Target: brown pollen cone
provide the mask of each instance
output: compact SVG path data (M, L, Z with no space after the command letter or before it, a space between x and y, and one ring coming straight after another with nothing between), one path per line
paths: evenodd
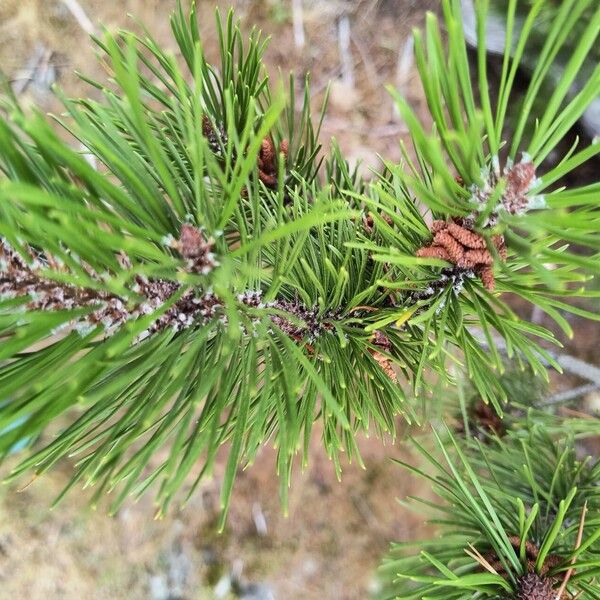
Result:
M276 189L278 185L278 153L271 137L267 137L263 139L257 159L258 175L261 181L268 187L272 189ZM287 160L288 152L288 140L283 140L280 145L279 152L283 154L285 160Z
M202 132L204 136L208 138L214 134L214 130L212 125L208 116L204 115L202 119Z
M375 360L379 365L383 371L393 383L398 383L397 375L393 368L391 360L387 356L382 353L370 348L370 352ZM376 346L389 353L391 349L391 344L388 338L384 334L379 331L376 331L371 338L371 342Z
M442 220L434 220L431 226L433 237L432 243L417 250L416 257L436 258L448 261L460 269L471 270L479 276L485 288L489 291L493 291L495 287L493 268L494 258L487 246L485 238L480 234L466 227L457 220L446 222ZM503 236L495 234L492 238L492 242L502 261L506 260L506 248Z

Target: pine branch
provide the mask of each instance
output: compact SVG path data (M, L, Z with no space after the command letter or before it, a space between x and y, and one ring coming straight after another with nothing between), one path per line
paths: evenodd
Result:
M510 358L528 362L540 376L545 377L545 363L558 364L535 339L558 343L545 328L520 321L502 297L508 294L517 295L546 313L569 336L573 336L564 311L598 320L597 314L574 307L570 298L596 296L584 286L598 271L598 237L597 184L575 189L556 187L557 181L600 151L597 141L576 152L575 146L558 165L547 170L543 161L585 109L590 100L600 93L599 71L592 75L577 101L565 99L570 84L600 32L600 9L588 1L563 3L551 24L552 35L548 38L524 101L518 105L514 81L519 62L525 52L539 4L535 2L516 39L511 39L516 3L510 2L507 11L507 41L497 98L493 97L488 85L485 51L487 1L476 2L478 59L474 72L468 61L459 1L448 0L443 3L443 23L447 36L445 45L437 16L428 15L425 32L414 32L416 60L434 127L429 134L407 102L392 89L399 110L409 127L416 161L404 148L405 160L401 165L386 164L387 171L360 200L372 216L385 214L388 224L380 223L361 246L372 251L374 259L390 266L381 285L395 292L395 305L411 314L405 322L423 329L423 343L436 355L448 344L451 354L462 353L470 376L484 398L499 410L504 395L493 382L504 367L494 339L503 339ZM577 20L582 11L591 14L565 71L565 84L556 90L541 116L532 114L531 101L572 28L582 24ZM482 331L489 353L484 353L469 329L475 326ZM535 115L540 121L529 130L524 125ZM478 82L479 100L470 82Z
M38 114L27 114L10 98L4 103L11 119L0 120L0 167L5 176L0 185L0 230L4 258L0 307L0 433L0 454L7 456L18 439L38 440L31 455L13 470L12 479L32 468L41 474L67 456L76 462L71 486L80 481L95 486L95 497L114 489L114 511L129 494L140 494L153 484L164 512L192 469L200 473L188 493L212 471L218 447L228 443L230 453L223 484L223 507L228 505L237 466L250 461L268 439L278 446L283 491L302 438L306 452L313 422L322 419L326 449L339 468L338 451L357 457L355 433L361 427L394 433L396 415L402 411L414 418L397 381L397 371L410 380L422 357L418 343L402 332L377 333L372 312L388 301L376 284L384 266L372 263L365 252L344 247L357 239L356 212L317 179L318 128L313 128L308 88L300 115L281 97L272 97L259 60L265 44L253 33L246 48L230 14L225 24L216 21L221 37L221 73L204 61L193 8L189 20L180 9L172 19L173 31L190 72L187 76L149 36L107 35L99 43L114 78L112 88L93 81L103 96L101 101L63 99L67 116L58 121L99 164L97 171ZM45 436L46 428L65 412L67 422L51 439Z
M416 445L433 472L409 469L429 480L441 502L420 500L440 531L440 537L415 543L396 544L380 570L388 587L382 598L497 598L514 597L524 600L566 598L578 593L587 599L586 592L594 583L598 567L598 523L600 498L597 492L598 467L588 460L578 461L572 438L559 441L548 436L542 428L535 426L530 429L512 433L503 438L489 436L484 444L470 438L460 443L451 436L437 439L437 450L430 452L420 445ZM579 572L577 577L565 575L572 568Z
M227 508L238 466L251 462L264 442L275 443L284 504L293 462L300 452L305 460L314 421L322 420L324 447L340 472L339 451L358 459L356 433L360 429L395 435L397 414L414 423L418 417L407 398L407 389L426 394L430 381L453 382L446 360L461 362L483 399L499 410L506 394L498 378L505 361L493 343L496 335L503 337L509 355L546 378L546 364L559 365L535 339L557 342L547 329L520 321L499 294L514 293L539 306L570 334L562 309L597 318L558 299L586 295L580 288L597 269L597 257L568 251L570 242L597 251L597 184L577 189L555 188L554 183L600 150L600 143L568 154L560 164L544 174L542 161L600 88L596 73L575 100L568 101L561 85L531 135L525 126L531 112L530 103L574 21L556 22L509 141L505 120L515 73L532 24L523 26L515 52L507 56L497 100L488 95L485 59L480 53L476 77L482 104L477 108L457 1L445 1L443 13L449 41L445 50L436 18L429 16L424 39L417 33L414 49L436 131L427 134L404 100L396 99L412 135L416 158L390 165L370 184L350 168L338 146L321 158L318 136L322 118L311 115L308 81L301 109L296 110L292 77L289 95L273 93L261 61L265 43L256 31L245 40L230 13L224 21L217 15L220 61L216 66L205 62L194 6L188 15L179 7L170 21L185 69L147 34L107 33L97 42L111 76L110 84L90 81L100 100L61 98L66 113L52 125L40 113L26 113L11 96L2 101L6 113L0 120L0 229L4 261L0 270L0 456L8 456L17 440L32 439L32 454L14 469L13 478L32 468L40 474L68 456L76 463L72 482L95 486L95 497L113 490L113 511L128 497L155 488L161 512L166 510L192 470L198 474L187 493L212 472L219 447L230 448L222 486L222 506ZM584 32L564 76L571 81L598 33L599 9ZM64 413L66 424L49 439L45 430ZM479 6L479 38L483 39L487 3ZM472 330L476 325L485 335L487 353ZM56 124L70 135L71 144L55 131Z

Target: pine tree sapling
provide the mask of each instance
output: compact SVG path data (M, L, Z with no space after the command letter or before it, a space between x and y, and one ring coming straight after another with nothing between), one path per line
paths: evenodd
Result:
M600 514L600 465L577 458L573 438L568 437L558 441L545 433L543 427L536 426L500 437L490 436L484 444L470 437L460 442L452 437L437 437L438 447L433 453L417 443L417 447L434 471L408 468L429 480L440 501L420 500L439 531L439 537L430 540L394 545L381 570L384 580L388 582L383 597L409 599L515 598L519 600L553 600L572 597L595 598L600 562L600 532L598 525Z

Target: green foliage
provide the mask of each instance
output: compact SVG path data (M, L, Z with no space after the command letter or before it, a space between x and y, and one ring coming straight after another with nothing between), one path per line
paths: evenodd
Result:
M300 112L280 94L272 97L259 59L265 45L253 34L246 49L231 14L224 24L217 18L222 60L219 70L205 63L193 9L188 21L181 9L172 18L173 31L187 68L188 74L148 36L106 33L99 43L113 76L111 86L90 82L103 93L101 101L63 99L66 115L59 122L99 164L98 171L39 114L25 114L14 101L6 100L8 119L1 121L0 167L5 175L0 187L0 233L6 242L0 325L1 452L7 456L16 440L41 434L63 412L71 420L12 472L13 478L32 468L41 474L67 455L76 462L73 481L95 486L95 499L112 490L114 511L128 494L139 494L155 483L160 509L165 510L191 470L196 474L187 495L212 471L218 447L229 441L229 459L223 486L223 507L228 505L237 466L251 461L267 439L277 446L282 496L285 500L293 457L307 448L314 419L321 418L326 449L338 466L339 449L354 457L356 430L395 431L394 416L403 410L404 392L380 369L368 325L375 319L359 305L374 309L387 301L377 285L384 267L369 261L367 253L349 247L357 240L356 213L316 180L318 143L307 96ZM257 177L257 155L270 134L277 141L288 135L287 174L273 190ZM185 224L195 227L214 254L209 272L191 272L178 239ZM387 339L389 357L410 380L423 356L408 332L391 331ZM46 296L56 288L61 295L95 297L102 308L100 321L96 305L50 304ZM188 300L211 312L182 327L172 317ZM143 290L162 286L176 291L155 305ZM102 307L116 299L122 319L114 326ZM174 326L159 327L162 318Z
M14 471L13 477L32 467L40 474L68 454L76 460L75 480L96 486L96 495L116 488L114 509L130 491L139 493L156 481L163 510L201 456L204 465L197 480L211 471L217 448L228 439L232 443L222 502L226 506L238 463L251 460L260 445L271 436L280 449L280 472L285 483L301 430L310 427L320 409L332 451L355 419L369 420L373 383L358 385L367 400L363 409L360 397L353 416L324 382L342 379L325 365L317 370L301 349L273 329L271 302L276 296L294 301L300 288L303 298L316 306L318 293L295 280L296 268L307 270L330 240L351 235L350 210L311 183L318 148L308 103L297 118L292 104L284 111L284 97L270 98L260 57L265 45L253 34L246 49L231 13L224 24L217 17L222 61L218 70L205 63L193 9L188 21L180 9L172 19L173 32L189 71L188 75L148 36L106 33L100 45L114 78L111 88L92 82L102 93L102 101L63 99L67 116L61 123L101 165L97 171L38 114L27 115L13 102L7 102L8 119L0 121L0 166L5 176L0 187L0 234L49 282L116 296L130 309L141 301L138 281L172 281L178 290L156 309L108 334L100 324L73 332L73 323L90 313L90 307L59 310L23 310L28 298L7 294L1 305L0 431L11 426L0 438L4 455L18 438L38 434L61 413L76 408L75 419ZM264 138L272 131L294 135L288 154L291 178L285 204L283 190L267 190L256 175L256 157ZM169 328L143 339L149 326L188 292L217 295L221 304L213 317L181 332ZM218 266L209 273L190 273L172 245L183 223L192 223L213 240ZM202 131L205 115L221 134L216 153ZM249 306L238 297L254 290L261 292L261 305ZM348 351L348 361L369 342L362 333ZM338 286L337 298L321 297L317 312L324 313L332 299L339 302L345 288ZM390 424L394 404L379 420ZM346 377L363 377L354 369L347 369ZM342 327L331 334L344 340ZM397 395L386 380L388 397Z
M549 32L555 17L562 4L562 0L546 0L543 5L536 23L535 34L537 47L541 48L543 41ZM569 37L573 40L578 40L583 33L586 25L592 19L594 11L594 7L591 3L584 10L581 17L576 24L574 30L573 34ZM517 17L524 21L528 11L536 4L536 0L522 0L517 6ZM508 0L493 0L491 6L491 10L498 13L502 18L505 14L509 3ZM600 60L600 49L597 45L590 50L589 59L590 66L593 66L592 62ZM572 49L572 45L568 39L567 44L561 53L564 54L567 60Z
M475 2L478 21L478 56L476 72L471 72L461 20L460 2L449 0L442 3L447 42L444 46L438 18L429 13L424 33L415 30L415 56L434 127L428 133L408 103L391 89L410 131L416 160L406 150L403 164L386 164L388 174L372 186L365 203L369 209L389 215L395 227L378 226L376 239L368 245L376 260L395 265L381 285L401 292L398 304L413 310L415 295L409 292L440 282L439 258L414 260L415 253L428 242L427 217L417 206L425 204L431 219L457 219L487 240L488 250L496 256L495 273L496 292L518 296L538 307L557 322L566 335L573 335L564 311L598 319L598 315L581 310L568 301L575 296L595 296L597 292L584 290L589 273L598 274L598 198L600 183L572 190L557 186L559 180L600 151L600 141L579 150L576 144L557 166L544 171L544 160L600 91L600 65L576 97L567 99L570 87L600 31L600 8L592 2L566 0L557 14L523 99L515 88L515 75L528 44L540 2L536 2L517 38L513 40L516 1L509 4L506 48L497 98L489 90L485 47L487 1ZM505 301L482 287L477 279L460 280L460 294L455 294L457 278L446 278L448 282L417 302L418 309L408 323L418 324L423 332L423 344L430 347L428 357L442 353L446 341L455 346L452 358L461 350L471 379L488 402L504 395L494 384L497 372L502 372L502 359L495 349L494 336L498 334L507 341L509 356L526 360L542 377L545 369L540 358L553 362L535 339L555 341L547 330L519 319ZM593 12L559 84L536 119L536 128L526 129L540 84L552 68L553 60L586 9ZM499 260L492 236L502 234L507 246L507 261ZM490 353L483 352L473 328L483 333ZM527 179L519 181L517 168L530 169ZM516 126L510 130L506 121L508 111ZM573 244L587 251L568 249ZM479 82L474 90L471 81Z
M437 439L437 449L431 452L419 443L414 444L431 468L423 471L404 465L428 480L439 499L419 500L438 530L438 536L429 540L393 545L390 555L381 568L382 577L390 583L383 597L410 599L430 598L451 599L517 597L520 578L532 570L552 581L557 590L569 566L577 570L570 578L567 589L571 594L581 593L581 598L596 598L596 581L600 570L600 489L600 465L588 459L578 460L572 438L555 439L549 436L542 427L534 426L509 433L505 438L489 437L482 443L470 438L460 443L450 435ZM583 521L581 542L576 541Z
M434 219L454 218L488 240L488 250L494 253L493 235L504 235L508 249L506 262L497 260L496 291L517 295L546 312L569 335L573 335L563 313L585 314L567 300L578 295L596 296L596 292L581 289L585 281L578 266L596 275L598 268L598 183L576 190L559 187L561 179L600 150L598 142L582 150L577 143L555 167L545 168L545 160L599 92L600 71L597 66L578 95L570 96L571 87L596 42L600 29L600 8L594 2L562 1L546 27L542 48L533 33L543 2L534 2L517 28L517 1L507 2L507 35L497 98L490 94L485 47L488 1L476 1L478 62L474 74L468 62L459 2L443 2L446 46L436 17L429 15L424 33L415 32L416 59L434 126L428 133L407 103L396 95L398 106L411 131L416 161L406 152L405 165L387 165L390 174L371 195L371 206L387 213L405 213L415 197L429 208ZM530 381L524 388L511 370L499 378L488 366L495 363L499 372L503 359L494 341L500 333L518 365L542 374L550 358L533 339L553 340L544 329L521 322L502 300L470 279L458 297L448 294L448 287L420 300L428 333L433 353L441 351L443 337L463 352L474 392L461 391L436 414L450 413L462 434L437 436L436 450L414 443L430 468L406 467L429 483L437 497L417 500L438 530L435 539L394 545L381 570L385 589L381 597L409 599L545 598L551 595L526 595L528 576L557 592L570 568L574 569L567 582L569 597L597 598L599 499L599 463L577 458L575 438L599 433L597 418L566 418L535 395ZM434 265L416 271L412 256L424 244L418 233L412 241L384 228L379 231L381 259L404 264L405 277L386 280L391 289L414 289L422 281L436 282ZM553 69L557 55L570 57L560 81L543 103L535 101ZM528 52L538 56L525 93L515 88L515 74ZM480 399L509 398L502 421L486 410ZM515 206L515 166L528 174L526 190L519 207ZM476 326L480 338L460 337L462 331L470 336ZM426 224L418 212L419 232Z
M10 475L16 477L31 469L41 474L66 456L75 460L74 482L95 486L95 498L111 490L115 511L129 494L138 495L153 486L162 512L185 483L188 497L213 470L218 449L227 443L229 452L222 490L223 509L228 506L237 467L250 463L266 441L275 444L284 503L295 455L305 458L314 421L320 420L325 449L340 472L340 451L357 460L356 435L359 430L394 433L397 414L414 423L420 416L406 397L427 392L430 382L455 383L448 361L465 370L480 395L499 409L506 395L497 375L505 369L494 336L504 337L510 357L546 377L546 363L558 365L536 339L557 342L547 329L521 321L499 294L516 294L543 309L569 334L564 309L597 319L564 300L588 294L582 286L598 268L598 183L579 189L556 188L558 180L600 151L600 143L572 151L554 168L536 178L532 175L600 89L600 68L576 97L567 101L569 87L598 34L600 8L594 11L562 78L533 131L526 129L535 95L556 54L589 2L567 0L551 31L523 103L514 113L511 104L513 81L538 9L536 3L512 54L506 53L498 98L490 98L482 42L476 74L470 74L458 2L443 2L447 50L436 17L429 15L424 36L416 33L416 57L435 128L427 133L406 102L397 97L398 108L409 126L415 151L399 165L388 163L373 182L363 181L336 146L323 158L318 140L321 118L311 115L308 82L301 109L294 105L296 83L273 91L261 62L265 44L256 31L245 40L231 16L217 19L221 63L214 67L205 60L194 7L188 15L179 7L170 21L183 64L146 34L106 33L97 42L112 78L106 84L89 80L99 100L62 98L61 133L39 113L28 114L7 94L0 124L0 258L0 456L7 456L18 439L41 439ZM432 241L430 220L461 222L483 258L471 265L417 254ZM485 34L486 1L478 3L480 42ZM515 132L504 128L509 107L517 123ZM44 437L49 424L59 424L52 438ZM585 255L569 250L573 242L587 249ZM515 18L514 1L508 12L509 25ZM478 81L479 101L470 80Z

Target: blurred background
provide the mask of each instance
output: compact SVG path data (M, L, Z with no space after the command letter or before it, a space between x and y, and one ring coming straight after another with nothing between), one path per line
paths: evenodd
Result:
M377 590L375 568L390 542L413 539L426 534L422 516L398 506L396 499L418 492L417 484L389 459L411 459L402 443L360 438L365 467L346 464L342 481L338 483L315 429L309 469L294 474L288 517L281 512L273 449L265 448L253 466L239 473L225 533L216 534L220 485L219 468L213 481L205 483L186 508L155 521L151 496L127 505L112 518L106 517L106 505L90 509L86 490L74 489L57 509L48 512L48 506L67 481L71 465L63 464L39 481L0 487L0 599L125 599L174 600L243 598L247 600L290 599L364 599ZM351 162L361 161L364 171L378 163L378 153L393 161L400 157L398 142L407 134L384 87L389 84L399 88L425 117L425 109L412 58L411 28L422 23L426 10L438 7L436 0L242 0L223 2L197 0L207 57L217 58L213 9L234 7L244 30L256 26L272 37L265 59L273 77L293 71L300 82L310 72L314 107L320 106L331 81L329 107L321 135L324 142L334 136ZM71 96L97 95L96 91L76 77L75 70L102 81L107 77L96 57L89 35L105 28L139 28L135 21L143 23L160 44L176 52L167 21L176 0L0 0L0 69L7 74L19 98L49 112L60 110L49 89L56 82ZM566 340L566 352L595 363L599 335L585 321L571 318L576 341ZM569 375L551 384L555 394L586 382ZM592 385L584 397L587 403L599 402ZM538 322L543 316L526 314Z

